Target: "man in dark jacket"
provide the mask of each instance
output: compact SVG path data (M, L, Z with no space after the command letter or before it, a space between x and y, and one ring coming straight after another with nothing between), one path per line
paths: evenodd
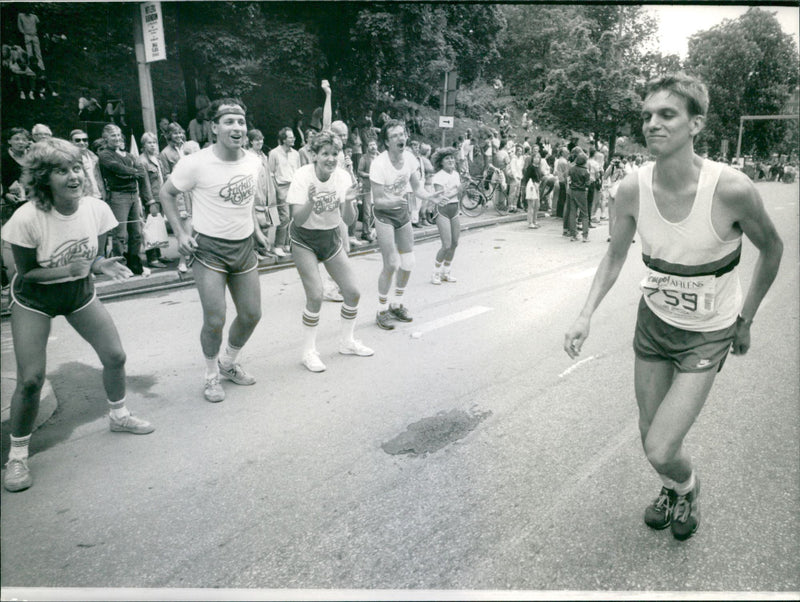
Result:
M144 180L145 176L143 169L137 165L135 158L124 150L124 140L120 127L108 123L102 132L106 147L98 153L101 172L105 180L109 204L119 224L112 232L112 249L114 254L123 256L132 272L138 276L145 272L140 256L142 237L141 223L142 217L142 207L139 194L146 195L147 188ZM146 203L152 199L146 198Z

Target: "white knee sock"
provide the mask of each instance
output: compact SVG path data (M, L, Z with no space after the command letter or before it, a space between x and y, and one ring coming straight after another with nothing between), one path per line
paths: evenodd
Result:
M358 306L353 307L343 304L340 313L341 318L340 329L340 342L345 344L354 340L354 332L355 322L358 310Z
M319 322L319 312L312 312L306 309L305 308L302 319L303 323L303 354L316 350L316 341L317 329Z

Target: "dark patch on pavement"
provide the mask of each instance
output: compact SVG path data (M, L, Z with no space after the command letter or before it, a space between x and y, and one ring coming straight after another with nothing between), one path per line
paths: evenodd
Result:
M52 417L34 432L30 442L29 455L33 455L68 439L75 428L94 421L108 413L107 399L102 381L102 369L79 362L68 362L59 366L58 370L47 375L59 404ZM151 375L127 375L126 382L128 406L134 414L139 413L138 397L153 398L157 396L149 391L157 381L156 377ZM10 443L10 421L2 423L0 438L0 464L4 464L7 460Z
M473 409L469 412L462 410L452 410L448 412L440 412L434 416L422 419L409 425L405 431L389 441L385 442L381 446L386 453L393 455L403 454L420 455L437 451L454 442L463 438L478 426L480 422L491 415L491 411L482 412Z

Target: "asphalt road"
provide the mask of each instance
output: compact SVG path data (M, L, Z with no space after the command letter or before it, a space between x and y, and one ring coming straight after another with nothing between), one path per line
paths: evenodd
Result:
M59 400L59 410L34 436L30 463L36 484L25 493L2 492L2 598L29 588L164 588L162 596L186 588L245 588L247 592L313 590L321 598L341 590L398 590L407 598L422 592L471 590L461 595L523 597L531 592L777 592L792 595L800 589L800 410L798 406L798 185L758 184L786 245L781 271L753 325L753 349L744 357L730 357L686 442L702 478L702 524L696 536L683 543L643 525L640 514L661 486L641 452L633 390L631 341L642 268L639 243L634 245L618 282L594 316L592 333L577 363L562 352L563 334L579 310L606 245L605 227L593 230L590 244L568 242L554 219L535 232L516 222L463 235L452 271L460 281L435 287L428 281L437 243L417 245L417 267L404 299L415 321L386 333L373 324L380 257L374 253L354 259L363 295L356 335L377 351L372 358L343 357L336 352L339 304L324 304L317 343L328 371L312 375L299 364L303 291L294 269L261 275L263 319L241 359L259 381L253 388L225 383L228 399L219 405L202 400L203 363L199 348L200 305L193 288L108 303L128 354L129 407L158 426L154 434L140 437L108 432L98 359L62 319L54 322L48 353L48 376ZM744 288L748 284L757 253L747 242L740 270ZM13 366L9 324L2 326L2 363Z

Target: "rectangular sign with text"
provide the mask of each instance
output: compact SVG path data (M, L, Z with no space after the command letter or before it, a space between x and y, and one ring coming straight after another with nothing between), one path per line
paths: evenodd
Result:
M145 55L145 62L149 63L155 61L166 60L166 50L164 38L163 20L161 11L160 2L143 2L141 6L141 13Z
M439 116L439 128L454 128L454 116Z

